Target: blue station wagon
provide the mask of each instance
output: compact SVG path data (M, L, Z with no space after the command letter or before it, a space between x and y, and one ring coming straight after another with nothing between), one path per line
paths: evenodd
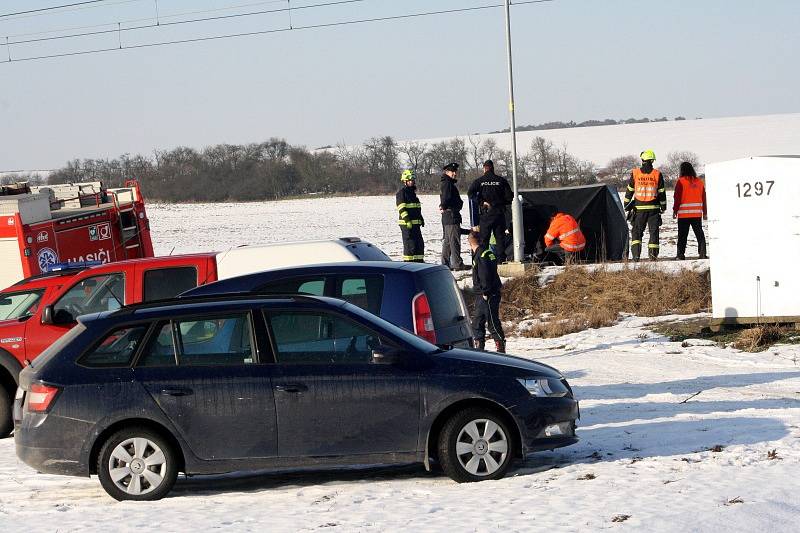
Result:
M216 295L255 294L298 294L333 297L347 301L440 346L470 347L473 335L468 311L460 291L449 269L445 266L420 263L359 261L274 269L226 279L192 289L181 295L191 297Z
M85 317L22 372L14 406L16 452L24 462L44 473L84 476L97 474L104 489L117 500L153 500L168 494L179 472L195 475L270 468L405 463L439 463L447 475L459 482L499 479L515 459L539 450L574 444L578 405L566 380L556 369L526 359L462 349L444 350L351 304L336 299L303 296L239 297L224 296L145 304Z

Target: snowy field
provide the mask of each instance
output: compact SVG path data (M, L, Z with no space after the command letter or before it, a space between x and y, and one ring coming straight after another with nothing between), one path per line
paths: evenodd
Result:
M672 343L647 331L644 319L630 318L615 326L554 339L511 339L509 351L553 365L566 374L581 402L580 443L554 452L545 452L512 470L505 480L459 485L440 475L426 473L420 466L320 473L274 473L181 479L170 497L154 503L117 503L105 495L97 480L37 474L15 458L12 439L0 440L0 531L203 531L219 529L230 531L594 531L798 531L800 475L800 348L784 346L759 354L746 354L696 341Z
M204 204L149 204L148 209L156 255L205 251L222 251L245 244L260 244L309 239L326 239L350 236L357 236L376 245L396 260L403 255L394 196L365 196L291 200L271 202ZM426 245L425 252L426 262L440 263L442 231L438 195L420 195L426 225L422 230ZM661 229L662 258L674 258L676 254L677 224L672 217L672 191L668 191L668 210L663 217L664 224ZM690 231L687 257L697 256L696 242ZM466 262L470 262L465 239L462 239L462 252ZM713 253L713 239L709 246L709 253ZM468 219L461 226L468 227ZM461 184L462 193L467 187Z
M700 340L672 343L646 329L650 322L677 318L644 319L629 317L612 327L578 333L555 339L510 338L509 352L553 365L567 375L581 404L580 444L537 455L499 481L460 485L416 466L328 472L286 472L180 479L172 496L154 503L117 503L105 494L96 480L38 474L15 458L12 439L0 440L0 532L147 530L195 532L216 529L239 531L592 531L611 529L643 531L797 531L800 503L800 346L779 346L759 354L742 353ZM392 197L361 197L239 204L149 206L157 254L224 249L232 246L308 238L363 237L396 257L401 253ZM440 237L436 197L424 196L428 261L437 262ZM664 256L674 257L676 225L669 217L663 229ZM676 268L677 262L661 262L662 268ZM691 245L687 255L697 254Z

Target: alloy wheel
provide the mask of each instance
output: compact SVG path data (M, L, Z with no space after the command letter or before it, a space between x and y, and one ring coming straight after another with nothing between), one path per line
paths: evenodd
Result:
M475 476L485 477L494 474L505 462L509 449L509 445L507 436L501 427L493 421L488 419L476 419L469 422L460 430L456 443L456 455L462 467L469 473Z
M157 444L148 438L140 437L133 437L120 442L112 451L108 461L108 473L115 486L120 490L132 496L139 496L147 494L157 489L162 484L167 473L168 464L165 454Z

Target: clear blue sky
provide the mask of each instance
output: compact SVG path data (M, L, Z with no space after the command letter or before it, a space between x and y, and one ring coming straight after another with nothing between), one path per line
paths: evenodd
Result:
M507 126L506 72L502 9L224 40L0 65L0 170L54 168L75 157L115 157L122 153L151 153L153 149L262 141L274 135L311 148L336 142L357 143L372 136L388 134L401 138L419 138L489 131ZM512 7L518 122L523 124L562 120L668 116L707 117L800 112L800 72L798 68L800 1L790 0L557 0L553 3ZM0 19L0 60L6 59L5 35L12 41L40 37L20 34L154 17L156 0L107 0L97 8L55 12L46 16ZM294 26L495 3L500 0L368 0L361 3L293 12ZM130 44L286 27L288 15L275 14L122 33L122 42ZM164 21L231 13L227 11L169 18L171 14L248 4L235 12L284 7L288 2L258 2L254 0L157 0ZM118 45L117 34L13 46L10 52L16 58ZM71 3L76 0L17 0L1 2L0 13ZM325 0L292 0L292 6L315 4Z

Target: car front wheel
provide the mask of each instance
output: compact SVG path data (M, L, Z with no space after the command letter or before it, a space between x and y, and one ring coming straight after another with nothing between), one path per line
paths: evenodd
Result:
M513 456L513 444L512 435L506 423L491 410L472 408L459 412L447 421L440 434L438 448L440 462L444 471L449 477L458 482L470 482L502 478L510 466Z
M104 444L98 457L97 472L102 486L109 495L117 500L135 500L139 501L160 499L170 491L177 479L177 462L176 453L171 444L157 433L145 428L127 428L113 434Z

